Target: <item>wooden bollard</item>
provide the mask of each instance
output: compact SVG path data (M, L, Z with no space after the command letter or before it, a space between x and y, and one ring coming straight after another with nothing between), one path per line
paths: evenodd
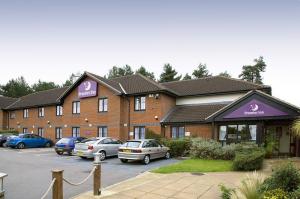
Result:
M63 170L52 170L52 179L56 179L53 186L52 193L52 198L55 199L63 199Z
M99 153L95 153L94 164L95 168L94 177L94 186L93 188L94 196L98 196L101 195L101 166L100 155Z

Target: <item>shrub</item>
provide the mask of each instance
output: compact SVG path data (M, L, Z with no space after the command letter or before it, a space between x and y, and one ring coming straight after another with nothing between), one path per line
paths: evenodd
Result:
M279 188L278 189L270 190L265 192L264 195L264 199L289 199L290 197L288 193L283 190Z
M265 154L263 149L257 147L257 149L245 149L241 151L237 151L235 155L235 157L233 161L233 169L235 170L242 171L246 171L259 170L262 166Z
M238 187L238 194L244 196L244 198L249 199L258 199L262 198L262 194L263 193L259 192L259 188L262 184L264 179L262 175L258 174L257 172L253 172L251 175L247 175L247 177L246 179L242 181L241 186Z
M219 159L221 156L222 151L221 149L222 147L220 143L214 140L209 139L195 138L196 139L192 139L191 144L190 155L195 158L210 159Z
M190 139L186 138L187 139L161 139L161 143L166 146L170 148L170 150L171 156L176 157L180 156L184 156L188 154L189 153L190 145Z
M10 134L17 135L20 133L18 131L14 130L0 130L0 134Z
M221 198L224 199L231 199L234 193L235 193L235 189L226 187L225 185L221 184L219 185L221 192Z
M286 192L293 192L298 189L298 188L300 184L300 174L297 168L295 168L293 164L290 162L286 163L288 164L284 164L275 169L275 170L271 176L265 180L261 188L263 190L261 191L266 191L270 190L279 189L279 188L285 191Z
M150 129L147 128L146 131L145 138L148 139L153 139L160 140L164 137L160 134L156 133Z

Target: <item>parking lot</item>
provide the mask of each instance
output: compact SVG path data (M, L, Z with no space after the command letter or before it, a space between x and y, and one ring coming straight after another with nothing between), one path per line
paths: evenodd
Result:
M47 189L51 181L52 176L51 171L53 169L60 169L64 170L64 177L73 182L78 182L87 176L92 169L93 160L85 160L78 157L65 155L61 156L57 155L52 148L22 149L22 150L6 148L0 148L0 172L8 173L8 177L5 178L6 199L39 199ZM143 172L165 165L177 162L179 160L171 159L167 160L163 159L154 161L148 165L144 165L138 162L132 162L125 164L120 162L118 158L109 158L102 163L102 188L122 181L135 176ZM83 185L76 187L64 183L64 198L70 198L86 191L92 190L92 177Z

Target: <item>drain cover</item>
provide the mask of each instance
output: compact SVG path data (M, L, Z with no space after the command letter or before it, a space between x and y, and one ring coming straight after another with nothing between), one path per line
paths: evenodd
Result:
M202 173L190 173L193 175L201 176L205 174Z

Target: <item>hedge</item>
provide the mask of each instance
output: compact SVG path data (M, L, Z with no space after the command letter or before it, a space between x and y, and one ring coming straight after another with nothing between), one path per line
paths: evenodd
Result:
M17 135L20 133L18 131L14 130L0 130L0 134L10 134Z
M250 171L257 170L261 169L263 162L265 153L263 149L259 148L255 149L247 149L239 151L236 152L235 157L233 161L233 169L239 171Z
M191 143L190 139L186 138L187 139L161 139L160 142L164 145L170 148L170 152L171 156L176 157L180 156L184 156L190 153L189 152L189 151Z

